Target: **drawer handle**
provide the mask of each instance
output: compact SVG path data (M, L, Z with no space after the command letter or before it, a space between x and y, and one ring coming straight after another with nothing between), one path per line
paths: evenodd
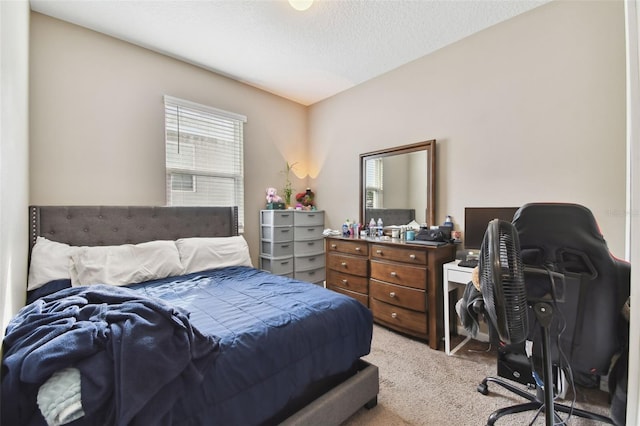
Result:
M331 244L331 248L334 249L338 248L337 247L337 245L335 244Z
M284 265L285 265L289 263L289 261L284 261L279 264Z
M291 230L289 229L283 229L279 232L286 233L287 233Z
M345 285L349 284L348 283L348 280L346 279L342 279L342 283Z
M341 266L346 267L347 267L347 263L345 262L341 262Z
M308 242L307 244L308 246L312 246L316 243L314 242Z
M315 257L311 257L309 258L308 259L309 262L313 262L317 259Z
M376 249L376 253L379 255L380 255L382 254L382 250L378 249L377 251Z
M283 248L288 248L289 246L289 244L284 244L280 246Z
M360 251L362 249L360 247L356 247L355 249L356 251Z
M391 315L392 318L396 319L397 317L397 313L393 312Z
M308 232L312 232L316 229L314 228L308 228L307 230Z
M392 299L393 298L396 296L396 293L394 292L390 292L389 295Z
M410 254L410 259L415 260L416 258L415 254Z
M393 277L397 277L397 273L393 271L389 274Z

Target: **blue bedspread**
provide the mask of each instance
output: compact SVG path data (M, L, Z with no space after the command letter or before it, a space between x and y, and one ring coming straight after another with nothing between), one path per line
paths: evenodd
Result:
M151 296L159 297L190 312L193 325L219 337L220 351L212 369L208 372L200 389L192 389L179 401L174 410L175 424L224 425L261 425L306 390L310 384L322 378L349 370L359 358L370 352L373 322L371 312L356 300L312 284L294 280L248 267L230 267L187 276L179 280L169 279L132 286Z
M130 289L98 285L65 289L36 301L22 309L8 326L3 344L2 383L2 424L11 425L45 424L36 404L37 389L56 371L72 366L81 371L81 397L85 417L75 424L105 424L128 425L171 424L171 408L186 389L197 385L211 366L218 351L217 339L212 336L205 336L192 326L185 311Z
M314 383L323 378L348 371L360 357L369 354L372 334L372 315L368 309L353 299L311 284L275 275L249 267L232 267L133 285L129 288L108 288L107 294L126 292L127 296L144 300L143 306L170 307L172 324L172 333L163 327L162 335L178 332L185 327L192 339L177 339L187 345L192 345L189 362L170 348L154 348L142 357L132 357L153 330L152 324L144 317L127 322L128 314L114 314L110 325L94 325L84 338L95 346L104 345L104 351L74 357L73 362L82 367L83 387L88 380L87 402L94 412L101 410L110 377L102 377L104 370L122 380L115 395L129 406L128 419L150 420L145 424L216 425L250 425L267 423L291 402L298 398ZM10 325L5 342L5 358L2 366L13 374L3 377L2 389L3 423L5 412L5 383L12 390L17 376L26 381L27 395L13 399L20 403L20 414L30 413L31 421L39 415L30 396L51 373L69 361L69 355L63 355L61 345L40 346L38 338L21 345L41 354L33 358L23 357L19 349L9 349L18 339L13 337L21 326L33 333L37 322L30 325L16 323L17 318ZM155 383L155 377L147 369L147 365L167 368L173 376L182 371L178 385L158 386L159 397L152 395L150 402L163 402L157 421L147 418L148 412L135 412L145 394L148 381ZM98 287L61 290L24 308L35 313L47 306L59 305L56 311L64 324L69 322L61 308L71 302L54 302L63 296L84 297L79 295ZM115 356L116 367L98 366L96 362ZM108 339L108 335L123 336L126 340ZM77 339L70 335L68 339L75 344ZM86 311L82 318L93 317ZM207 342L209 351L205 350L203 340ZM85 403L85 388L83 388L83 408ZM72 324L82 322L74 317Z

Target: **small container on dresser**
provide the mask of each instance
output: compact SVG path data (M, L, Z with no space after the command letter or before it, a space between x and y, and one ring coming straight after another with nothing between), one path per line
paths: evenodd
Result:
M368 281L369 265L368 259L369 247L366 240L333 238L326 238L326 245L327 259L326 284L327 288L345 294L354 298L366 306L369 307L369 285Z
M325 260L323 231L324 227L324 211L313 211L295 210L293 213L293 225L294 231L293 235L294 271L294 278L299 280L311 282L316 284L323 285L325 278Z
M294 218L293 211L287 210L260 210L260 236L261 240L260 257L260 269L266 270L277 275L282 275L293 277L294 269L294 243L293 239L294 235Z

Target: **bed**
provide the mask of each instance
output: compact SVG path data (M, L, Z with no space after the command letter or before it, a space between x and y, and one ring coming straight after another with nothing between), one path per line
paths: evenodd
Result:
M310 283L274 275L251 266L245 241L238 233L236 207L55 206L34 206L30 208L30 285L40 269L43 250L56 243L72 250L67 268L69 277L46 280L28 292L28 303L10 323L3 343L2 386L2 424L12 424L66 424L144 424L290 424L339 424L363 406L376 406L378 389L378 369L360 358L369 352L373 325L370 311L354 300ZM130 263L136 272L121 272Z

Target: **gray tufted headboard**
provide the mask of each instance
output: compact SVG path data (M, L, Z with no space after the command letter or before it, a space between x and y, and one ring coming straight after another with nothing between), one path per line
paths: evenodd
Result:
M376 222L378 218L382 218L384 226L395 225L404 225L408 224L415 219L415 209L392 209L388 208L374 209L368 208L370 209L366 209L366 215L365 220L367 224L372 217Z
M156 240L174 240L191 237L221 237L238 235L238 207L183 207L173 206L169 207L151 206L29 206L30 229L29 246L30 253L38 235L51 240L76 246L88 246L134 244Z

